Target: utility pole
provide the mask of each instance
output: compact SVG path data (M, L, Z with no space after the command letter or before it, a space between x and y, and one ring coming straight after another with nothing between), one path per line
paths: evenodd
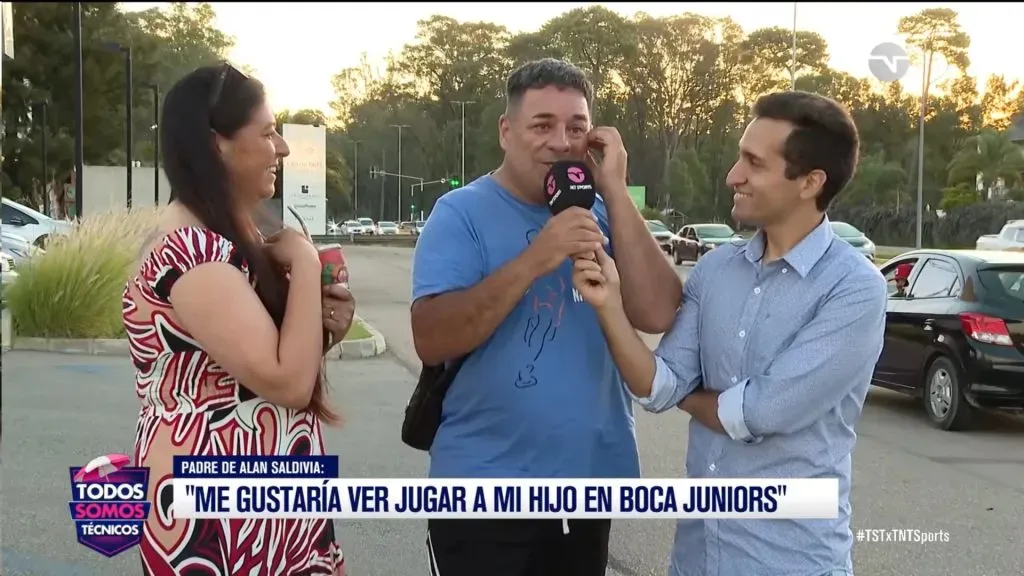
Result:
M354 166L353 175L354 179L353 188L353 218L358 218L358 170L359 172L358 164L359 154L358 156L360 140L354 140Z
M920 105L919 132L918 139L917 194L916 221L916 241L915 248L922 249L923 235L922 225L923 217L923 192L925 128L925 120L927 109L927 100L929 88L929 82L931 59L925 51L922 58L922 87Z
M158 85L154 83L149 85L153 95L153 124L152 128L153 134L154 160L154 205L159 208L160 162L160 125L159 104L160 90Z
M398 172L399 178L401 178L402 172L402 129L412 127L408 125L399 124L390 126L398 129ZM401 183L399 180L398 191L398 199L397 212L398 216L397 220L401 221L402 206L401 195Z
M75 163L75 183L74 187L75 207L75 218L82 218L83 206L84 154L84 111L83 66L82 24L82 3L77 1L74 5L74 15L72 29L75 54L75 81L74 85L75 135L74 153Z
M48 100L42 100L34 103L40 113L39 124L41 139L41 149L43 196L43 213L48 216L51 216L49 185L48 152L47 132L48 130ZM53 189L56 191L56 184Z
M791 90L796 91L795 81L797 62L797 2L793 2L793 7L792 45L791 74Z
M385 182L386 179L382 175L381 179L380 202L380 206L378 222L383 219L384 215ZM382 149L382 162L381 160L382 170L386 165L386 149Z
M461 183L464 187L466 183L466 153L465 151L466 139L465 135L466 127L465 108L467 104L475 104L475 101L456 101L453 103L461 105Z

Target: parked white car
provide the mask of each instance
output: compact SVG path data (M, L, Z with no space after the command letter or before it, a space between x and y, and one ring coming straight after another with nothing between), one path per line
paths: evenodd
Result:
M347 220L339 227L339 233L343 235L364 235L364 226L359 221L353 220Z
M14 257L5 250L0 250L0 282L4 288L5 287L14 282L18 276Z
M377 225L377 233L381 235L396 235L399 233L399 229L398 225L394 222L388 221L380 221Z
M1011 220L1006 223L999 234L987 235L983 235L978 238L976 242L976 250L1019 250L1024 251L1024 220Z
M12 257L17 265L21 265L35 255L44 252L41 248L34 246L21 236L4 229L0 233L0 247L4 252Z
M362 225L363 229L363 234L369 235L373 235L378 233L377 226L372 218L367 218L357 218L358 222Z
M70 222L53 219L33 209L3 197L0 215L0 223L4 227L10 227L8 230L17 234L35 246L43 247L47 238L52 235L69 234L73 227Z

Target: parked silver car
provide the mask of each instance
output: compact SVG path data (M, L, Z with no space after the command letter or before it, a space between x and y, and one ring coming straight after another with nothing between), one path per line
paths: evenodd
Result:
M868 258L874 260L876 252L876 246L864 233L855 227L845 222L831 222L831 226L834 234L851 245Z

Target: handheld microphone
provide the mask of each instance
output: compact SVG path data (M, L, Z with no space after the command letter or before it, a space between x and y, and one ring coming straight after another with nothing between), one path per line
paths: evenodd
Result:
M588 210L592 208L596 199L596 192L590 171L584 162L576 161L561 161L553 164L549 170L545 179L545 189L549 208L554 216L573 206L578 206Z
M590 210L596 201L596 191L592 175L586 164L580 161L561 161L553 164L549 170L545 179L545 189L549 209L554 216L569 208L575 206ZM588 256L578 255L577 257L587 258L596 261L596 253Z

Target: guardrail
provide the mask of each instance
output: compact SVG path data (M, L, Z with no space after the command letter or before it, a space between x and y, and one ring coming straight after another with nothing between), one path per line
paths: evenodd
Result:
M376 245L396 247L406 247L411 248L415 246L418 236L408 235L314 235L312 238L315 244L321 245L325 244L336 243L344 245Z

